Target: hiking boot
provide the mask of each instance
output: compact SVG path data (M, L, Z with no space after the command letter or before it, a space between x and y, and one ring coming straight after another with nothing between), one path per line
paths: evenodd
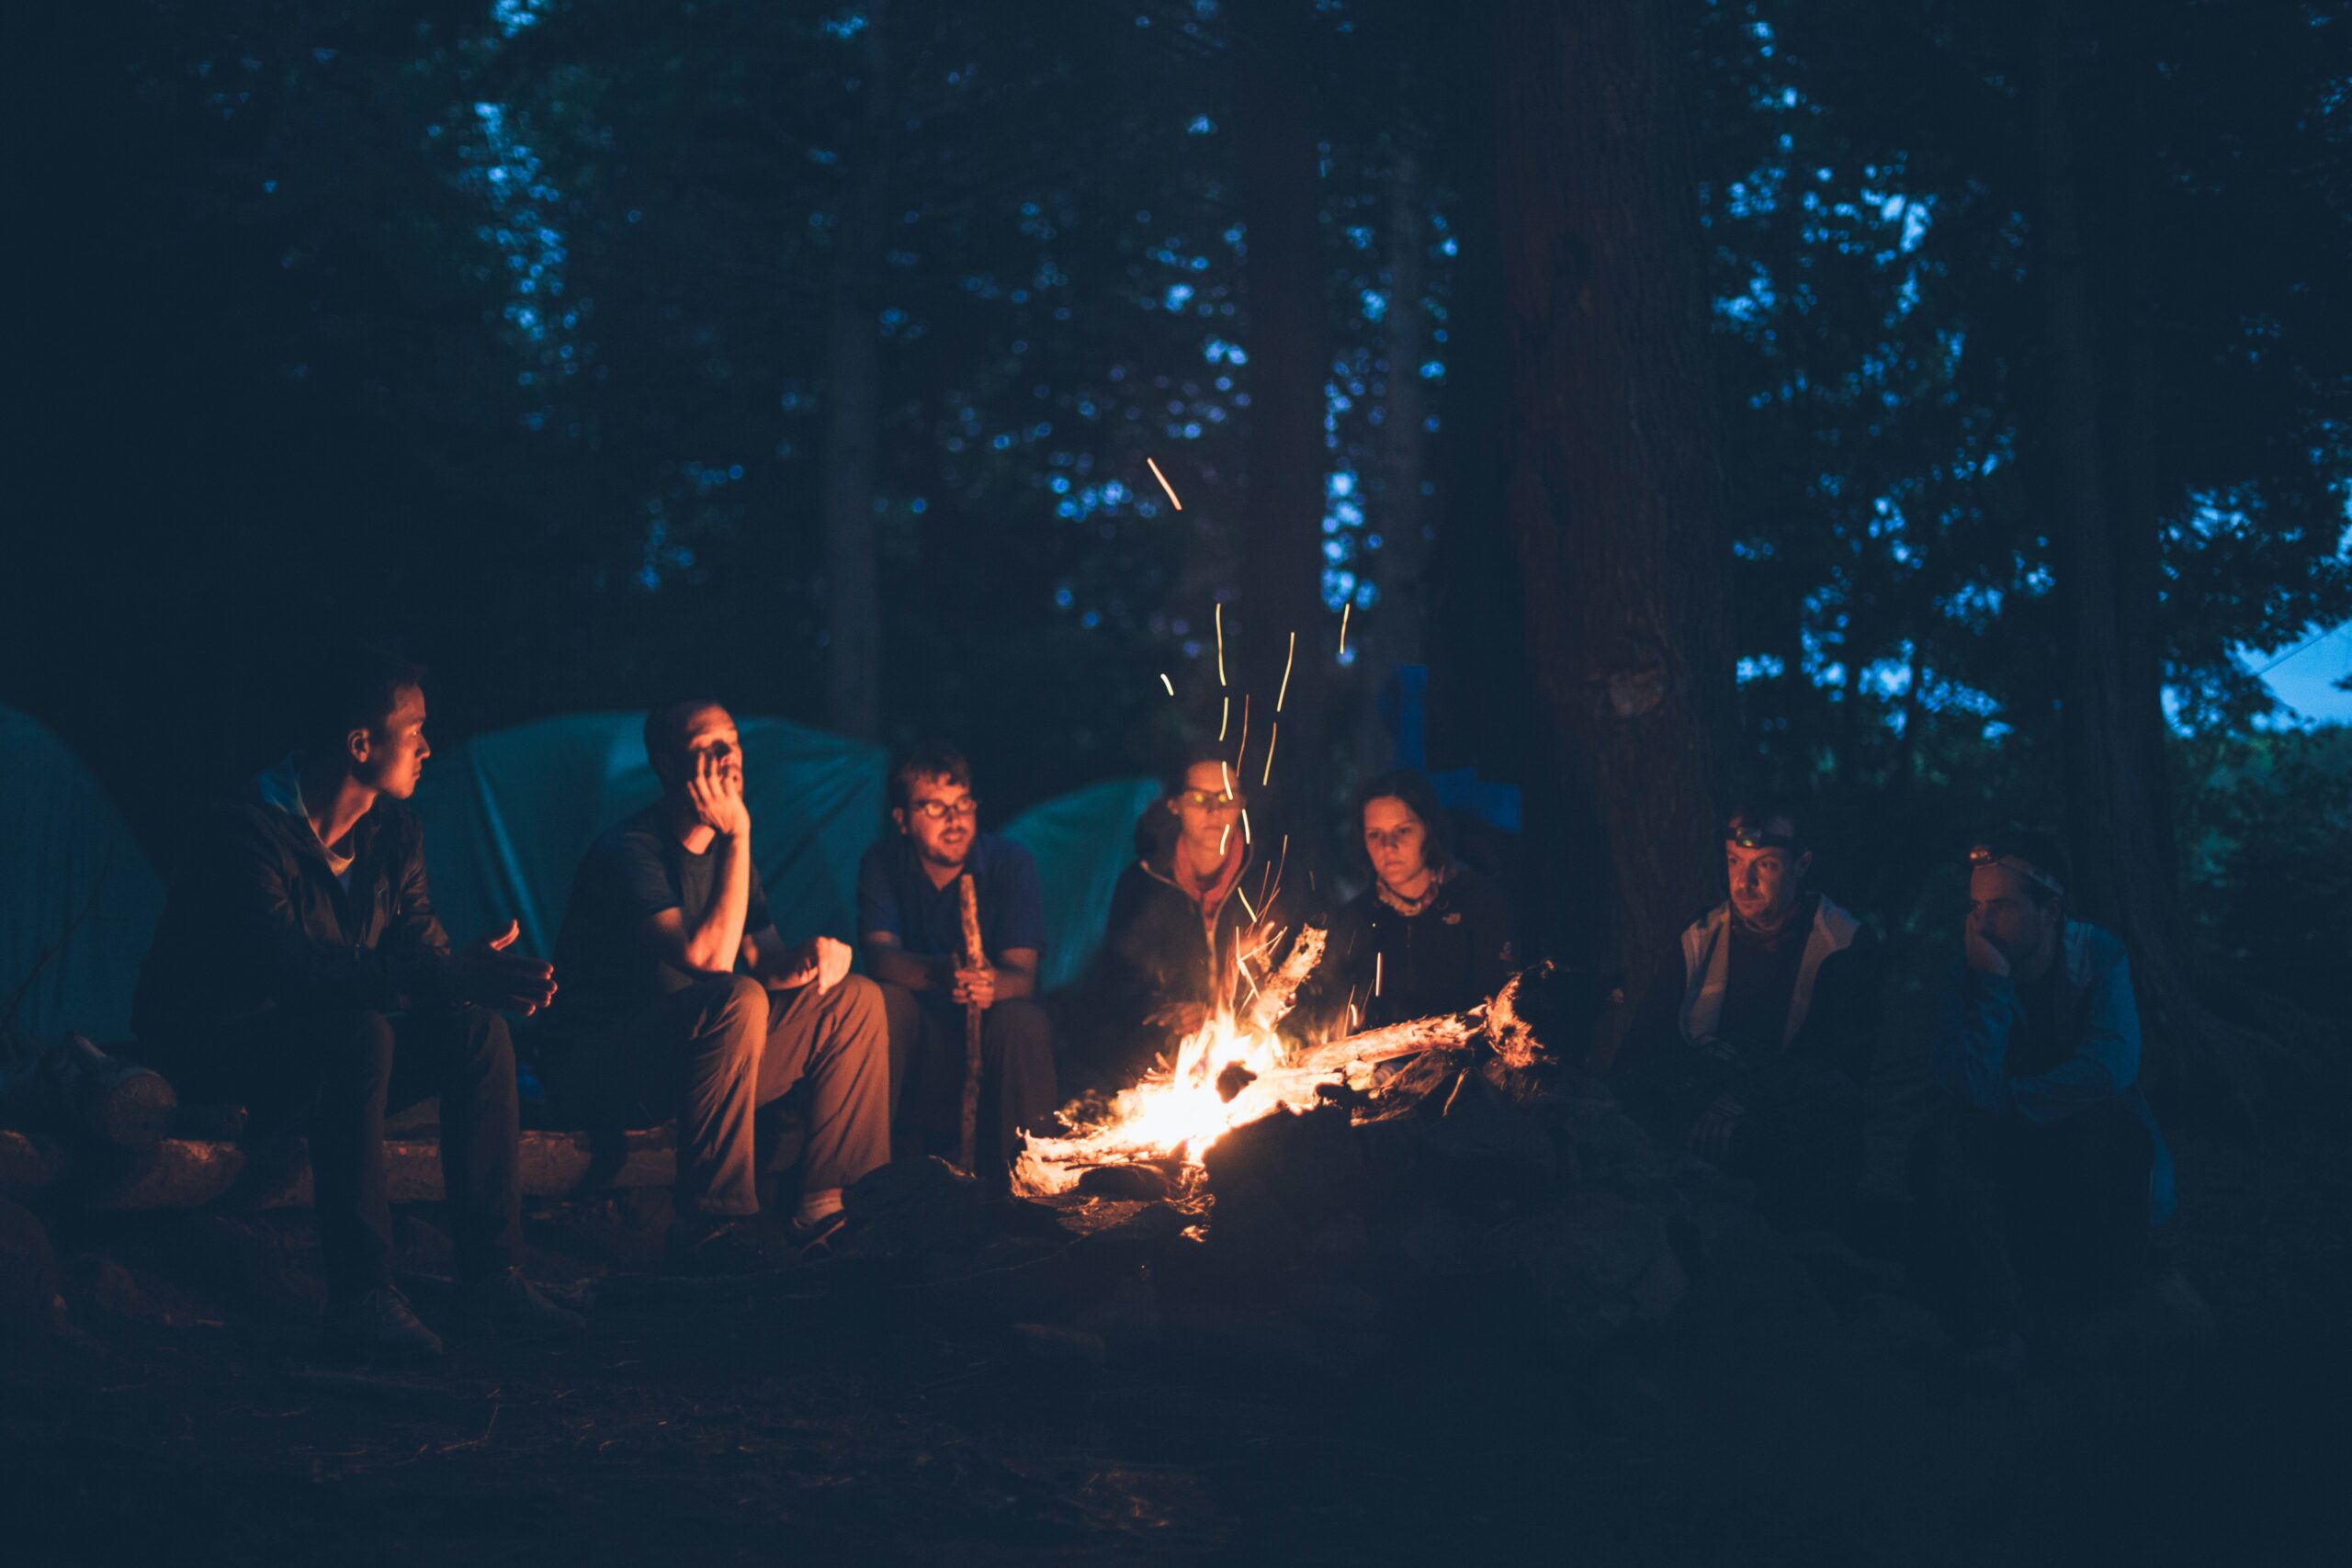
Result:
M846 1223L847 1215L844 1210L837 1210L816 1220L805 1221L796 1217L786 1224L786 1235L797 1257L809 1257L827 1247Z
M329 1301L322 1315L327 1343L341 1352L360 1356L436 1357L443 1353L442 1340L415 1315L405 1297L395 1288L386 1284L350 1297Z
M524 1276L520 1268L510 1266L478 1279L465 1281L459 1286L458 1307L469 1324L483 1329L526 1338L573 1337L585 1333L588 1325L584 1315L556 1303Z

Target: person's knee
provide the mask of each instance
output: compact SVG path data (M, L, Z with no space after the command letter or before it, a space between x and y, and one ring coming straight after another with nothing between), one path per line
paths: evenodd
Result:
M347 1070L372 1080L389 1081L395 1055L396 1037L391 1019L381 1011L356 1010L333 1015L323 1026L334 1059Z
M1050 1059L1052 1048L1051 1024L1044 1009L1029 998L1011 998L996 1002L984 1013L984 1042L992 1054L1010 1059Z
M826 999L831 1011L852 1033L871 1033L878 1040L882 1038L889 1021L884 988L871 978L852 974L842 978Z
M479 1066L493 1068L503 1066L511 1072L514 1057L511 1028L503 1015L490 1009L469 1006L463 1010L462 1018L466 1060Z
M696 1036L704 1050L753 1059L763 1044L769 1022L769 996L763 985L752 976L739 975L722 977L717 976L695 983L703 996L702 1026Z

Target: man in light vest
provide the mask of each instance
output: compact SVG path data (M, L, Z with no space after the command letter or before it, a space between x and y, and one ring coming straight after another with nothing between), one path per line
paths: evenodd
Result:
M1862 1156L1862 1094L1877 1041L1880 978L1875 942L1853 915L1805 886L1814 861L1793 808L1759 802L1734 811L1724 832L1729 897L1690 926L1657 966L1612 1070L1622 1097L1658 1136L1687 1147L1756 1183L1764 1213L1787 1228L1834 1228L1843 1223L1859 1182Z

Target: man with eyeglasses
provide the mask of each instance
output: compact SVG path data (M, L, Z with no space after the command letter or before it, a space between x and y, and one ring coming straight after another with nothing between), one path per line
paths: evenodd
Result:
M2069 917L2065 894L2070 873L2062 847L2047 834L2018 832L1981 840L1971 848L1963 959L1945 987L1932 1061L1944 1102L1923 1127L1914 1168L1975 1364L2012 1377L2024 1364L2028 1284L2052 1281L2111 1292L2138 1283L2147 1266L2150 1231L2171 1218L2175 1201L2172 1161L2137 1084L2142 1037L2124 947L2111 932Z
M669 1235L670 1262L684 1271L724 1273L761 1265L764 1250L743 1224L760 1212L757 1113L805 1080L809 1091L799 1203L784 1238L803 1250L822 1242L842 1223L843 1189L888 1160L888 1061L882 996L871 981L850 974L850 945L821 934L788 944L775 929L752 853L741 735L724 706L698 699L673 703L648 715L644 743L663 796L598 838L576 876L558 942L559 961L577 976L539 1038L537 1060L554 1095L599 1115L678 1120L677 1221Z
M1017 1150L1016 1129L1040 1127L1058 1104L1051 1027L1035 998L1046 937L1043 895L1035 860L1023 846L978 829L969 765L956 749L933 740L911 750L892 770L891 832L868 850L859 869L858 923L866 967L880 985L888 1021L893 1121L902 1150L953 1148L957 1135L951 1123L965 1076L964 1019L967 1006L982 1010L978 1161L983 1179L1001 1184ZM973 878L983 962L966 963L958 880Z
M1764 1213L1790 1228L1834 1228L1842 1223L1859 1184L1863 1156L1862 1095L1875 1052L1881 984L1875 942L1854 916L1805 885L1814 862L1793 808L1758 802L1734 811L1724 831L1729 897L1687 929L1657 970L1612 1070L1627 1105L1660 1134L1755 1182Z

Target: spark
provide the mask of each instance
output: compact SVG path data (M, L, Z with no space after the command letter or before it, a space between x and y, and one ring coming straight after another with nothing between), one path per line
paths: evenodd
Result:
M1240 898L1246 912L1249 916L1253 926L1259 919L1257 912L1250 905L1246 894L1246 889L1237 886L1234 890L1237 897ZM1246 964L1242 971L1246 978L1247 973Z
M1226 797L1229 800L1233 795L1232 774L1225 762L1220 759L1221 778Z
M1228 822L1221 832L1219 854L1221 860L1226 853L1233 826Z
M1360 1015L1354 1002L1351 999L1346 1006L1350 1021L1350 1033L1357 1032L1360 1028Z
M1276 709L1277 715L1282 711L1295 659L1296 635L1294 630L1289 636L1289 642L1283 679L1278 693Z
M1244 773L1243 760L1245 756L1250 726L1250 695L1245 694L1244 717L1235 761L1233 765L1236 774Z
M1277 720L1271 730L1261 782L1261 786L1270 785L1272 765L1279 734L1279 725Z
M1218 739L1221 743L1225 739L1229 725L1229 695L1221 699L1221 710L1220 728Z
M1346 637L1349 615L1352 606L1352 601L1343 604L1342 616L1340 631L1339 656L1343 659L1346 651Z
M1175 695L1171 680L1166 672L1162 672L1160 678L1168 693L1171 697Z
M1174 509L1181 513L1183 505L1154 458L1148 457L1147 463L1153 475L1168 496Z
M1240 814L1246 845L1251 843L1250 818L1245 807Z
M1375 974L1372 995L1376 998L1381 993L1384 953L1375 951Z
M1222 626L1222 605L1220 601L1215 606L1216 657L1219 682L1221 688L1227 684L1224 654L1224 643Z

